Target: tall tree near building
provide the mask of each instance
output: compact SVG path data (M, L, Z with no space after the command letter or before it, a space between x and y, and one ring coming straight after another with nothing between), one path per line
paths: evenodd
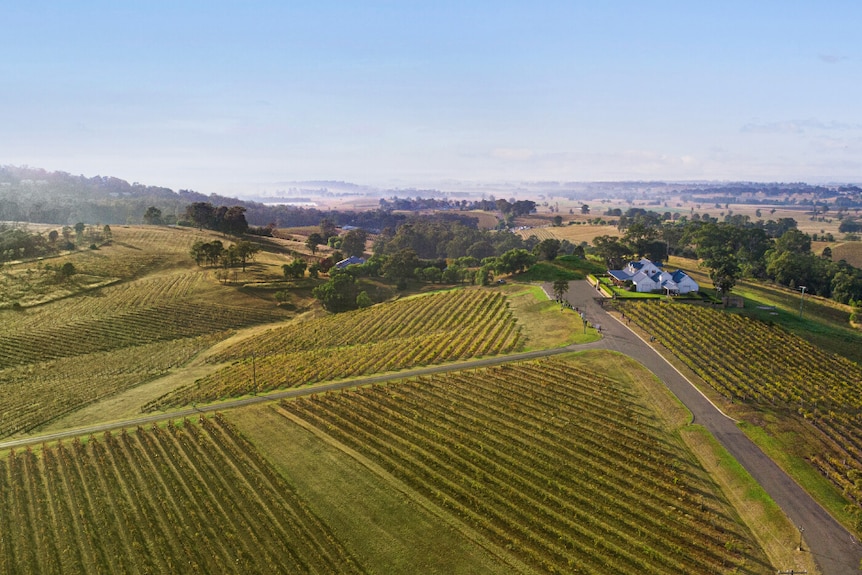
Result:
M367 236L366 230L358 229L354 229L347 232L342 239L341 250L345 253L347 257L353 256L360 257L364 255Z

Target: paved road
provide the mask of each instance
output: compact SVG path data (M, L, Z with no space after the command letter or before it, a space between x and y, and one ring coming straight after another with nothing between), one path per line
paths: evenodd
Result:
M691 411L696 422L706 427L758 482L796 525L803 527L807 548L811 552L824 575L858 574L862 555L862 545L768 457L738 428L734 421L725 415L670 364L622 323L611 316L594 299L599 294L585 281L571 282L567 298L570 303L586 313L587 319L592 323L601 325L604 338L599 347L618 351L637 360L662 380L667 386Z

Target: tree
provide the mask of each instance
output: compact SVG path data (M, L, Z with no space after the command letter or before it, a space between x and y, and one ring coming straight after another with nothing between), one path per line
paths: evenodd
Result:
M241 206L233 206L224 211L221 219L219 231L231 235L240 236L246 233L249 227L245 217L246 208Z
M529 268L536 263L536 256L524 249L513 249L504 253L497 259L496 266L497 273L510 274L519 273Z
M568 280L562 279L556 279L553 284L553 290L556 300L562 300L564 296L567 292L569 288L569 284Z
M317 250L317 246L323 244L324 242L323 236L317 232L312 232L308 237L305 243L306 247L310 250L312 254L315 254Z
M365 308L370 307L373 303L367 292L363 290L357 295L356 299L356 303L358 308Z
M329 280L325 283L315 288L312 292L313 296L320 301L324 308L329 311L335 313L356 309L358 296L355 278L350 274L344 271L336 270L331 275Z
M341 249L348 257L353 256L360 257L364 255L367 236L366 230L358 229L354 229L347 232L342 239Z
M205 202L195 202L186 207L186 218L195 224L199 230L204 228L211 229L215 221L215 208L211 203Z
M196 262L200 266L202 262L206 259L206 248L204 248L205 244L202 240L195 241L190 249L190 255Z
M148 225L160 225L163 223L162 214L161 210L153 206L147 207L147 209L143 217L143 222Z
M225 249L221 241L215 240L206 244L207 255L207 259L212 266L217 265L223 254Z
M243 240L236 244L237 256L238 254L242 267L242 271L245 271L247 262L249 261L253 261L255 256L260 250L259 246L245 240Z
M619 237L603 235L605 236L599 236L593 239L593 250L595 254L600 256L606 263L609 269L621 269L625 263L625 260L632 255L631 249L620 241Z
M544 239L533 249L533 253L540 259L548 261L553 261L557 256L560 250L561 246L560 240L554 239Z
M709 274L715 288L721 291L723 295L729 294L741 274L738 260L736 256L736 228L726 224L707 223L701 227L695 235L695 240L697 244L697 255L702 260L701 265L709 269Z
M65 281L69 279L76 273L76 269L74 265L70 262L66 262L61 266L60 271L61 278Z
M286 279L298 279L303 277L307 268L307 262L300 258L296 258L289 264L284 264L282 267L284 275Z
M488 240L481 240L470 245L466 252L466 256L474 258L477 260L481 260L487 257L491 257L495 255L495 249Z
M562 226L563 218L559 215L555 215L553 219L553 225L557 227L558 227Z
M53 246L56 242L59 236L59 233L55 230L51 230L48 235L48 239L51 245Z
M338 233L334 222L327 218L326 218L321 221L319 225L320 233L327 242L330 237L337 236Z
M382 273L387 279L402 280L412 276L414 271L419 265L419 260L415 251L411 248L404 248L389 257L382 267Z
M720 291L723 295L728 295L734 286L740 274L739 266L735 258L731 257L727 257L720 260L712 260L709 274L715 288Z
M482 265L477 271L475 277L475 283L481 286L486 286L491 283L492 277L493 267L490 265Z
M86 226L84 222L77 222L74 226L74 230L79 238L81 237L86 228Z
M582 204L581 209L580 207L581 214L586 215L590 214L590 207L586 204Z

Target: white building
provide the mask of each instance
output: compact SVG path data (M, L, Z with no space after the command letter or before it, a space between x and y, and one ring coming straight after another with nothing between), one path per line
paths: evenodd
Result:
M657 291L662 291L672 294L685 294L699 291L699 285L681 269L671 272L662 270L660 266L645 258L639 261L628 263L623 270L608 270L609 276L619 285L629 281L636 286L636 292L646 293Z

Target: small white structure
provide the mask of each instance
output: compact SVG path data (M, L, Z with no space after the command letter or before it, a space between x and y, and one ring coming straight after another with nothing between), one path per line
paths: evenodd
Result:
M365 263L365 259L361 257L353 256L352 256L340 261L335 264L335 268L339 269L343 269L350 265L361 265Z
M660 266L645 258L635 262L631 262L622 270L608 270L609 276L619 285L629 281L635 285L637 292L645 293L662 290L670 294L685 294L699 291L699 285L681 269L671 272L662 270Z

